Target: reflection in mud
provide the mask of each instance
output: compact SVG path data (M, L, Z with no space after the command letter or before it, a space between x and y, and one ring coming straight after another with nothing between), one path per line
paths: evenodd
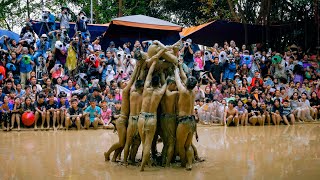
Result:
M117 135L105 130L90 131L48 132L14 132L10 133L0 132L0 158L1 162L0 179L45 179L67 178L74 179L86 179L90 178L101 179L139 179L143 178L164 179L207 179L243 179L299 179L304 178L315 179L320 177L320 125L316 124L304 124L306 125L284 126L246 127L233 128L215 127L198 127L200 139L198 143L194 141L198 149L200 156L207 160L203 163L195 164L192 171L188 172L176 165L171 168L151 167L145 172L139 172L139 168L130 166L126 168L118 164L104 161L103 152L113 143L117 140ZM138 154L139 159L141 155L141 149ZM162 146L158 145L159 151Z

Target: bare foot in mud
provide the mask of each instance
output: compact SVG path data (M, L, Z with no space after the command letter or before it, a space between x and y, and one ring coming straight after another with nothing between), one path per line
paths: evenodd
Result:
M107 157L107 152L104 152L105 161L110 161L110 157L108 155Z
M186 168L187 171L191 171L192 169L192 165L187 165Z
M128 165L128 162L121 162L121 166L122 165L126 167L128 167L129 163Z
M204 158L196 157L195 156L195 161L198 162L204 162L206 160Z

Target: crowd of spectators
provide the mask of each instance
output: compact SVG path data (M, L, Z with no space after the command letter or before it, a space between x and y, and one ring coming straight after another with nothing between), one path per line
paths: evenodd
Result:
M27 22L21 31L19 42L6 36L0 38L4 40L0 45L0 116L2 129L8 131L16 127L20 130L21 115L25 112L32 112L35 116L34 129L48 129L52 127L56 129L68 128L74 126L79 129L92 127L96 128L101 125L107 128L113 128L112 121L118 118L121 108L122 90L126 85L136 64L135 51L139 50L147 52L148 48L152 41L117 44L111 41L106 51L101 49L100 38L90 39L90 33L86 27L87 21L84 11L79 13L76 24L76 32L72 38L68 37L69 27L68 8L62 8L59 17L61 24L61 28L56 30L47 26L46 33L37 35L32 28L32 23ZM304 53L301 48L293 45L282 51L264 49L257 44L249 47L243 45L239 49L234 41L226 42L209 47L204 50L199 50L199 46L192 43L191 38L181 42L180 50L177 56L186 74L197 78L198 84L195 90L195 115L204 123L218 122L229 125L282 124L292 124L298 121L315 121L318 117L320 105L319 96L320 73L319 68L320 56ZM50 17L50 11L43 11Z
M196 93L195 113L200 120L204 123L218 122L229 125L260 125L271 124L278 125L283 123L289 125L296 122L317 121L318 117L320 105L319 98L320 93L319 88L320 78L319 63L320 57L315 55L303 52L301 48L294 45L288 46L285 51L265 50L258 44L252 46L252 48L248 48L244 44L240 50L236 45L234 41L230 41L230 43L226 42L221 47L217 44L203 52L199 51L195 52L193 60L194 68L191 73L198 78L199 84ZM188 53L192 53L191 49Z

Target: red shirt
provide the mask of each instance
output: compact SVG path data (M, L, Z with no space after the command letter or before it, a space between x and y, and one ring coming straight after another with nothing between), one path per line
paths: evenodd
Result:
M90 64L91 64L96 68L100 67L99 66L99 60L97 57L96 60L95 59L94 64L89 58L88 56L85 60L85 63Z
M263 84L263 82L261 78L258 78L254 77L253 79L252 77L251 87L254 87L255 85L255 81L258 80L259 81L259 85L262 86Z

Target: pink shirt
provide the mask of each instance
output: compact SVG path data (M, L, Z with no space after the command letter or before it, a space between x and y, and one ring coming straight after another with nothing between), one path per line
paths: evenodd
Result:
M108 124L111 120L111 116L112 112L111 109L107 109L105 112L101 107L101 117L105 124Z
M120 94L115 94L115 99L118 101L122 101L122 95Z
M195 56L194 61L196 64L194 68L194 70L198 71L203 70L204 63L203 62L202 58L200 57L196 57Z

